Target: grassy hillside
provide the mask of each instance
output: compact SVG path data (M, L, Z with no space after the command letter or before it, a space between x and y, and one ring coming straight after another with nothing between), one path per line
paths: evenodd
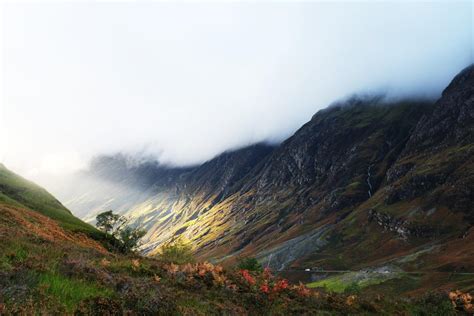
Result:
M99 237L101 235L95 228L90 225L85 223L77 218L55 198L44 189L37 185L8 170L3 164L0 164L0 203L2 203L18 207L27 208L38 212L50 218L58 221L63 228L74 231L82 232L92 236Z
M455 311L446 293L433 294L415 299L404 299L347 291L343 293L331 293L318 290L311 290L301 285L292 285L268 273L246 272L231 267L227 269L208 263L185 264L177 265L156 259L108 252L102 245L84 235L65 230L55 221L37 212L0 203L0 311L0 315L205 315L381 315L454 315Z

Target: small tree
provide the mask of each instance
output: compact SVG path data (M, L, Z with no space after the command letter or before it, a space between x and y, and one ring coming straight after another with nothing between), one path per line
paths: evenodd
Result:
M137 250L140 246L141 245L140 240L146 233L146 231L142 229L136 228L132 228L128 226L119 231L119 239L121 242L121 250L126 253L127 252L132 252Z
M112 210L110 210L105 212L101 213L96 216L96 226L107 234L111 234L115 236L115 235L123 226L126 222L127 221L125 217L118 214L114 214Z
M112 210L98 214L96 218L96 225L99 229L103 231L110 237L113 244L121 251L125 253L130 252L136 251L140 245L140 239L146 234L145 230L138 228L134 228L127 225L128 219L124 216L118 214L114 214Z

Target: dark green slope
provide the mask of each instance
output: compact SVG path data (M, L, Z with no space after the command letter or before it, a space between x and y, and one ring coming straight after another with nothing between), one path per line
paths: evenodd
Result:
M27 208L36 211L57 221L66 229L79 232L83 232L89 235L98 237L100 233L93 227L77 218L55 198L43 188L33 183L10 171L2 164L0 164L0 203L6 204L14 206Z

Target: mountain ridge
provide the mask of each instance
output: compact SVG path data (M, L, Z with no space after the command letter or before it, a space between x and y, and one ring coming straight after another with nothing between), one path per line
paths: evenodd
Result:
M120 192L136 202L114 208L148 230L145 251L152 255L162 243L180 239L191 243L200 257L231 262L240 256L254 256L277 269L310 266L359 268L376 263L389 262L394 254L404 257L433 246L433 240L440 248L446 241L454 242L456 237L472 230L472 198L473 108L473 65L456 76L436 102L415 100L398 101L388 105L379 98L361 99L353 98L320 111L290 137L279 145L255 153L252 147L226 153L198 166L174 175L166 185L161 185L160 178L139 197L125 190ZM96 203L91 215L111 205ZM368 255L353 256L356 249L366 249ZM425 257L431 262L442 254L431 253ZM241 173L232 174L235 166L244 166ZM474 269L474 264L468 261L465 268ZM229 181L234 175L239 181ZM410 265L400 264L405 270ZM452 264L460 265L455 259Z
M359 292L336 293L310 289L303 284L295 285L268 270L263 271L251 271L237 267L225 267L207 262L176 264L163 254L157 258L143 257L136 253L122 253L110 245L111 237L98 241L77 230L72 230L59 218L48 216L37 210L13 205L0 199L0 314L11 315L49 314L68 315L147 315L151 314L166 315L188 315L221 314L230 315L273 314L277 315L326 313L344 315L348 313L367 314L387 314L415 312L440 313L452 310L454 301L456 309L470 311L470 305L459 302L443 292L426 296L380 298L366 289L367 295L359 297ZM13 181L7 182L2 177L2 193L7 186L13 191L17 187ZM469 287L456 281L449 286L463 289ZM30 184L22 193L39 188ZM463 292L456 291L449 294L463 295ZM4 175L6 169L2 167L0 176ZM400 294L405 291L396 289ZM25 180L16 176L16 180Z

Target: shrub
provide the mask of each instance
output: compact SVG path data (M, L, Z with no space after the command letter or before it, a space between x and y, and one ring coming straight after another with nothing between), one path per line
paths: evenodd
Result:
M259 272L263 271L261 264L260 264L256 258L250 257L245 257L247 258L242 258L238 260L237 266L239 270L245 270Z
M240 271L243 277L249 285L255 285L256 281L254 277L250 274L248 270L245 269Z
M466 313L470 314L474 314L474 305L472 302L472 297L469 292L464 293L461 291L457 290L455 291L451 291L449 294L449 298L454 308L461 311L464 310Z
M161 247L160 252L157 257L162 261L166 263L181 264L191 263L196 262L190 245L182 242L176 242L174 243L165 245Z
M453 307L453 305L450 301L451 297L446 297L446 294L441 292L428 292L422 297L413 302L410 307L410 313L414 315L427 315L440 316L457 315L457 313Z

